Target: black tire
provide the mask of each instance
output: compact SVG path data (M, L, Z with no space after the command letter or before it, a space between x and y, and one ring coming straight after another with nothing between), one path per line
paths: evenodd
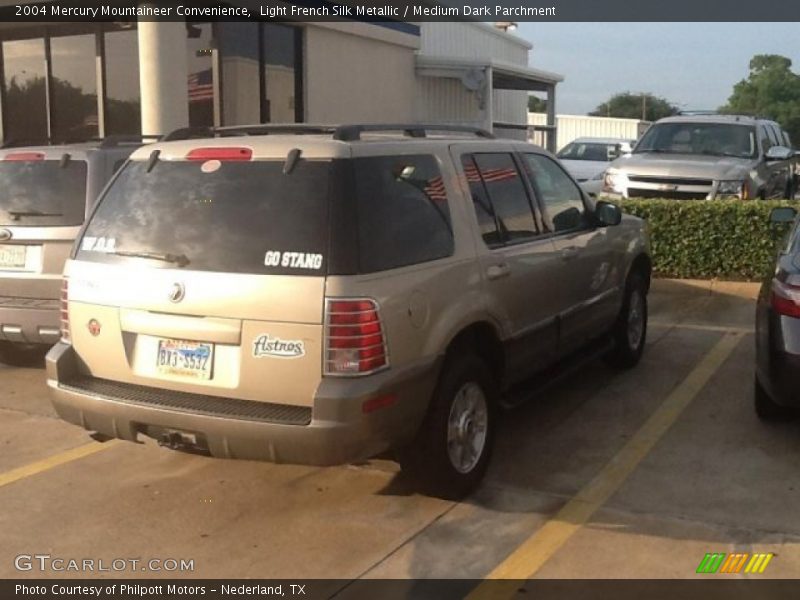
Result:
M413 442L398 454L402 470L410 475L429 494L442 498L459 500L476 488L484 476L489 463L494 437L497 385L487 365L475 355L454 355L447 359L434 392L428 412ZM459 421L465 425L456 429L470 436L483 425L485 433L480 451L473 457L474 466L465 465L469 469L460 469L454 462L451 451L456 454L461 446L458 442L449 442L450 421L454 411L458 413L458 407L454 408L457 398L461 398L459 405L469 401L459 394L471 394L475 402L476 387L481 391L485 404L485 422L481 424L480 416Z
M638 364L644 350L646 340L648 315L647 298L647 286L642 273L635 271L629 275L626 285L622 308L615 324L611 332L614 346L607 356L607 362L613 366L620 368L631 368ZM639 332L634 331L634 327L641 327Z
M795 413L788 408L777 404L769 395L756 376L754 379L754 403L756 415L763 421L781 421L788 420L794 417Z

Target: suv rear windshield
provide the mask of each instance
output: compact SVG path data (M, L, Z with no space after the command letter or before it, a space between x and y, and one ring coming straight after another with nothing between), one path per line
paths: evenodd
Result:
M186 268L190 270L260 274L312 275L369 273L436 260L453 254L454 241L445 187L437 159L429 155L400 155L327 160L300 160L289 174L283 174L285 161L157 161L149 171L146 161L132 161L122 169L99 203L76 250L76 259L121 264L132 261L156 268Z
M300 161L289 175L283 173L284 161L262 161L244 162L208 160L204 161L157 161L150 171L146 161L133 161L123 168L100 202L80 242L77 253L78 259L99 262L137 261L156 267L240 273L318 275L324 273L327 244L327 207L330 161Z
M691 154L745 158L755 158L758 154L755 131L753 126L721 123L677 122L656 124L649 128L635 148L633 153L656 152L679 154Z
M0 160L0 225L15 226L77 226L83 223L86 206L86 190L87 166L85 161L71 160L62 166L61 161L53 160L20 161Z

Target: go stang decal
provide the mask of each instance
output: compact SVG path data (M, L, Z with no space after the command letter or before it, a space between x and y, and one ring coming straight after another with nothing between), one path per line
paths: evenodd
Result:
M270 267L278 267L302 269L314 270L318 270L322 267L323 258L322 254L295 252L266 251L264 265Z
M253 354L254 358L265 357L285 358L289 359L301 357L305 355L304 342L299 340L282 340L276 337L272 337L268 334L262 334L254 341L253 348Z

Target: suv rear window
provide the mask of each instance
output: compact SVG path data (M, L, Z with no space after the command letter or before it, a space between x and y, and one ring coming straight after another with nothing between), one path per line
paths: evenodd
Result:
M0 160L0 225L19 226L75 226L83 224L86 207L86 192L87 166L85 161L71 160L62 166L59 160L36 160L30 161Z
M132 161L125 166L99 203L79 245L77 255L78 259L100 262L140 261L155 267L185 267L192 270L264 274L321 275L326 267L328 185L332 162L301 160L290 174L283 174L284 161L253 161L244 162L208 160L202 161L158 161L149 172L145 161Z
M398 156L365 157L353 159L358 229L359 272L368 273L425 262L449 256L454 252L454 242L450 216L444 184L436 158L429 155L402 155Z

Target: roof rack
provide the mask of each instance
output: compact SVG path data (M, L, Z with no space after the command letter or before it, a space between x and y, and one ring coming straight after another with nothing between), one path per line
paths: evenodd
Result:
M746 118L760 120L775 120L770 117L756 113L749 114L745 112L727 113L714 110L687 110L678 112L676 116L714 116L736 118L734 119Z
M712 116L722 114L715 110L682 110L677 113L678 116Z
M108 148L115 147L127 144L136 145L145 144L147 140L158 141L162 136L154 135L119 134L121 135L111 135L100 138L91 138L82 140L66 141L56 141L52 139L29 140L12 138L4 140L0 148L9 148L31 146L69 146L83 144L92 144L96 143L101 148Z
M247 135L291 134L298 135L331 135L335 141L357 141L361 139L361 134L367 132L385 132L398 131L407 137L424 138L428 133L436 131L466 133L489 139L494 138L493 134L481 128L462 125L432 124L358 124L338 125L298 124L257 124L249 125L217 127L191 127L177 129L164 136L160 141L171 141L215 137Z
M162 136L156 135L138 135L134 134L126 135L120 134L118 135L110 135L103 138L94 139L89 141L100 141L100 148L106 148L115 147L126 144L142 144L149 140L155 141L159 141Z
M356 141L361 139L361 134L365 132L378 132L401 131L405 136L416 138L425 138L428 133L433 131L465 133L472 134L482 138L493 139L494 135L484 129L472 126L440 124L362 124L358 125L342 125L336 128L333 139L344 141Z

